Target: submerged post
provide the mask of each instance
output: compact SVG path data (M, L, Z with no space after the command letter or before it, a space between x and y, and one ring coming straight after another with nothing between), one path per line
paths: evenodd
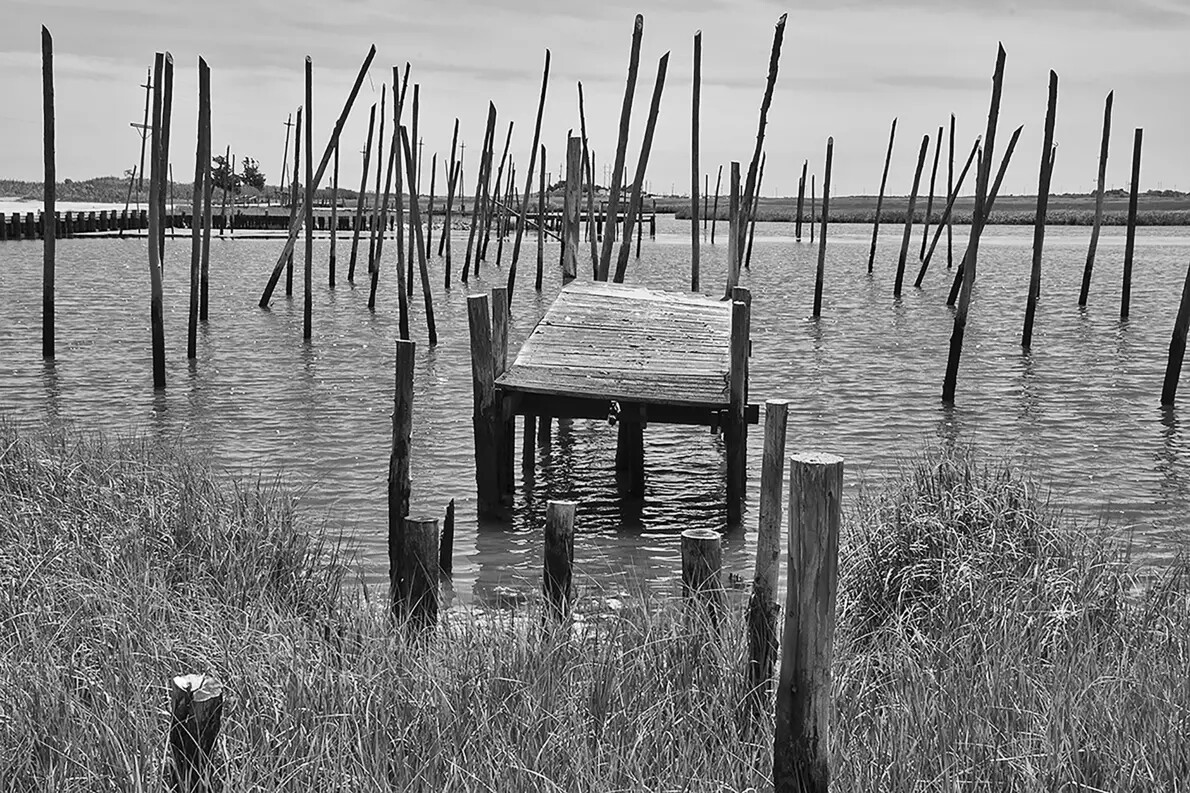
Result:
M823 194L822 215L820 233L813 312L813 317L819 317L821 313L827 239L829 207L833 146L833 137L828 137L826 153Z
M1040 294L1041 268L1048 200L1052 171L1054 146L1053 142L1058 86L1058 75L1051 69L1049 79L1047 109L1039 173L1039 181L1033 245L1031 269L1022 337L1022 347L1030 348L1037 301Z
M874 259L876 252L879 227L881 219L882 206L895 138L897 119L894 116L891 127L888 146L877 200L873 229L873 233L868 262L868 273L872 274L874 267ZM801 203L801 189L799 185L799 216ZM798 237L800 239L800 217Z
M1134 137L1131 186L1129 202L1128 220L1124 262L1120 319L1127 320L1129 316L1129 309L1133 260L1134 255L1140 168L1143 129L1136 127Z
M1106 171L1110 134L1112 106L1114 92L1109 92L1105 102L1104 116L1097 185L1095 213L1086 262L1079 297L1078 305L1082 307L1086 305L1102 219Z
M906 212L905 225L894 285L893 297L900 297L902 290L904 273L906 265L908 250L910 244L916 203L923 167L929 144L929 135L924 135L921 145L912 187Z
M788 404L786 400L768 400L765 404L765 429L761 476L756 563L752 591L747 610L748 651L747 688L758 708L767 709L770 681L778 655L777 621L779 610L777 599L780 566L782 495Z
M172 677L171 681L170 702L169 757L167 761L166 779L171 793L215 793L222 789L222 780L216 775L212 761L223 713L223 687L218 679L210 675L189 674Z
M574 550L574 529L577 501L550 501L547 506L544 542L543 592L549 614L560 622L569 619L572 594L572 573Z
M161 222L160 196L162 187L162 164L164 159L161 153L163 144L161 130L162 106L163 102L161 82L166 58L171 58L169 53L155 55L154 72L153 107L153 123L151 137L151 167L149 209L149 232L147 236L151 294L151 312L152 364L154 389L164 389L166 385L163 310L163 288L161 270L160 226Z
M208 64L200 56L198 65L199 77L197 136L195 172L192 194L191 253L190 286L187 349L187 358L193 361L196 357L197 329L200 305L200 269L202 254L202 225L200 219L203 212L202 203L209 174L210 153L209 149L210 107L210 76Z
M44 359L53 359L55 355L55 296L56 206L55 120L53 66L53 39L47 28L42 25L43 132L44 180L43 233L43 285L42 350Z
M831 680L837 582L843 460L831 454L799 453L790 458L790 512L789 516L787 594L780 669L777 689L773 765L774 789L780 793L799 791L828 792L830 780Z

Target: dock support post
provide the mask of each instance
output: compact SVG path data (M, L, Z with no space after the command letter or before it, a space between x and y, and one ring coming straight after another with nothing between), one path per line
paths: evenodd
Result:
M503 424L496 398L492 330L488 296L481 294L468 296L468 317L473 384L473 430L478 509L479 515L498 516L502 492L499 479L500 459L500 438Z
M729 385L730 405L726 418L724 430L727 462L727 521L730 528L742 525L746 488L746 463L747 425L745 419L745 409L747 398L747 361L750 342L750 293L744 289L738 288L733 291L731 327Z
M831 664L833 651L843 459L829 454L804 453L791 456L787 596L779 678L777 690L773 773L775 790L828 793L830 777L829 756L831 719Z
M623 495L634 498L643 498L645 490L644 453L643 431L646 419L643 405L631 404L623 404L617 426L616 478L619 491Z
M211 758L221 725L223 706L222 685L215 677L197 674L179 675L171 679L169 744L170 754L166 774L169 790L178 793L204 793L221 789L221 782L212 772Z
M547 610L550 616L561 623L569 619L572 594L572 574L574 550L574 528L577 504L573 501L548 501L544 535L543 593L545 597Z
M712 609L717 609L722 606L724 594L721 579L721 535L716 531L704 528L685 529L681 535L682 581L683 596L687 599L706 603Z
M568 139L567 150L563 229L563 253L562 276L563 284L568 283L577 276L578 258L580 243L580 213L582 177L582 139L572 136Z
M409 511L411 490L410 457L411 446L414 364L416 345L412 340L396 340L396 351L394 405L392 420L392 438L387 486L388 508L388 543L390 586L390 606L395 617L400 611L401 574L405 524Z

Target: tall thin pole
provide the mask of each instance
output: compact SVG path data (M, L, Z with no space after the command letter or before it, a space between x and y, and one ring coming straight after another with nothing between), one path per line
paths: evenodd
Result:
M1121 302L1120 320L1125 320L1129 319L1129 307L1137 214L1143 129L1136 127L1134 135L1134 144L1132 166L1131 188L1129 201L1128 220L1125 250Z
M1058 90L1058 75L1051 69L1049 79L1047 110L1045 121L1044 135L1039 172L1039 181L1030 278L1022 338L1022 346L1027 349L1031 346L1032 333L1036 309L1036 304L1040 294L1041 270L1046 218L1053 162L1054 148L1053 140Z
M55 190L56 186L54 85L53 72L53 39L47 28L43 26L41 30L43 93L43 150L44 164L43 251L43 313L42 344L43 358L51 361L55 356L55 307L54 300L55 278L56 222Z
M700 88L701 80L701 31L697 31L694 37L692 97L691 170L691 291L695 292L699 291L699 257L700 251L698 202L699 150Z
M944 131L944 127L940 126L936 137L934 158L931 173L927 203L923 226L923 231L921 248L918 259L924 261L928 240L934 200L937 174Z
M1106 96L1097 186L1095 214L1078 303L1079 307L1086 306L1102 218L1106 171L1110 134L1113 97L1114 91Z
M541 88L529 164L527 170L525 191L523 195L516 235L514 242L512 257L508 271L507 288L508 292L507 297L510 305L513 298L517 263L530 203L537 149L540 144L540 134L548 84L551 55L550 50L546 48Z
M802 217L804 206L804 199L808 166L808 160L804 160L801 174L798 185L798 195L796 208L795 225L795 238L800 243L802 235Z
M955 157L955 117L953 112L950 116L950 122L948 140L948 170L947 174L948 202L953 200L955 193L954 163ZM947 245L947 268L951 270L953 254L953 219L948 216L946 221ZM926 259L930 256L928 251Z
M171 129L173 73L173 59L171 54L166 53L163 74L161 128L161 147L160 154L161 164L158 199L159 204L158 225L158 243L160 251L160 269L163 270L165 257L165 226L164 222L166 194L164 183L168 176L169 170L170 133Z
M619 121L619 133L613 170L611 176L604 234L600 254L598 280L605 281L609 278L615 227L618 217L618 211L629 129L632 105L637 76L644 20L642 14L636 14L630 50L628 74Z
M339 144L337 140L334 149L332 176L332 202L330 220L330 237L329 244L328 277L329 287L334 289L336 278L336 246L338 226L338 207L339 199L338 195L339 173Z
M209 174L210 87L210 74L208 64L200 56L198 66L199 76L197 138L194 181L192 195L190 296L187 347L187 358L192 361L196 358L197 332L200 304L200 280L201 264L203 199Z
M821 227L819 231L819 247L813 313L813 317L820 317L821 309L827 241L830 189L833 149L833 137L828 137L825 163Z
M370 111L368 133L363 154L363 162L360 187L357 196L357 203L353 226L352 242L349 257L349 270L347 279L349 283L353 283L355 268L358 256L358 248L363 224L366 196L366 189L371 155L373 147L373 137L375 130L376 104L372 104Z
M872 274L874 267L874 259L876 251L878 234L881 217L881 211L894 144L897 118L894 118L892 122L884 166L879 190L873 227L873 233L870 250L868 266L868 273ZM800 190L799 192L799 217L800 213ZM800 230L797 236L800 240Z
M152 169L149 190L149 226L147 240L150 275L151 303L152 369L155 389L164 389L166 385L163 315L163 292L159 240L160 210L159 195L161 191L162 161L161 151L162 147L161 123L163 98L161 87L166 58L173 59L167 54L156 53L154 67L154 77L152 127L150 159Z
M313 159L308 151L305 161L305 245L303 339L308 342L312 336L312 273L313 251L313 208L314 190ZM305 136L307 140L307 148L311 148L312 136L312 61L309 55L305 57Z

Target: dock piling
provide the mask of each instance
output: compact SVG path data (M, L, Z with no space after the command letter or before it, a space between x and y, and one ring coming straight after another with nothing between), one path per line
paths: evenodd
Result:
M202 251L202 203L209 177L210 147L210 72L206 61L200 55L198 63L199 84L196 156L192 200L190 286L187 346L187 358L192 361L196 359L197 329L200 305L200 282Z
M1139 187L1139 183L1143 129L1136 127L1134 135L1131 184L1129 200L1128 219L1124 260L1120 317L1121 321L1126 321L1129 317L1131 283L1135 243Z
M874 268L874 258L876 253L878 236L882 207L895 139L897 119L895 116L892 122L886 156L881 179L877 202L873 228L873 233L868 262L868 273L872 275ZM799 216L800 212L800 186L799 188ZM800 238L800 231L798 237Z
M186 674L171 678L170 702L169 753L165 775L169 790L175 793L217 793L223 786L212 761L223 716L223 686L216 677L199 674Z
M684 598L689 601L704 603L712 609L712 615L722 608L725 595L721 578L721 535L713 529L694 528L681 531L682 589Z
M700 253L698 180L699 174L699 132L701 76L701 31L697 31L694 36L693 53L691 156L691 292L699 292L699 257Z
M729 409L724 419L724 433L727 461L727 522L730 527L742 525L746 494L747 424L745 418L748 382L748 357L750 349L750 294L747 289L737 288L733 295L731 319L729 383Z
M572 596L574 545L574 531L577 502L550 500L547 505L546 520L544 532L543 588L548 614L557 621L562 622L569 620Z
M896 299L901 296L904 274L912 232L912 226L914 221L915 207L923 168L929 145L929 135L924 135L920 148L914 178L906 212L904 232L900 251L895 279L893 295Z
M411 493L411 447L414 389L415 341L397 340L396 345L394 401L392 419L392 438L387 483L389 573L390 579L390 610L397 617L401 612L400 596L401 590L400 577L405 566L402 561L406 519L409 514Z
M813 316L817 318L821 315L821 308L823 288L827 240L830 188L833 148L833 137L828 137L826 150L821 227L819 234L819 246L816 277Z
M1035 219L1031 269L1022 337L1022 347L1028 349L1031 344L1037 301L1040 295L1041 269L1048 201L1053 162L1054 146L1053 141L1058 89L1058 75L1051 69L1049 77L1047 108L1040 164L1036 214Z
M43 193L44 199L43 216L43 300L42 323L42 359L51 360L55 358L55 262L57 226L56 209L55 106L53 58L53 39L49 30L43 25L41 31L42 55L43 119L43 156L44 174Z
M426 517L411 517L404 521L403 545L401 554L400 593L401 608L409 626L415 630L426 630L436 623L439 606L439 587L440 579L439 556L440 551L438 519Z
M1105 181L1110 135L1112 109L1114 90L1106 96L1096 194L1095 213L1078 303L1079 307L1084 307L1087 302L1093 267L1098 241L1103 212Z

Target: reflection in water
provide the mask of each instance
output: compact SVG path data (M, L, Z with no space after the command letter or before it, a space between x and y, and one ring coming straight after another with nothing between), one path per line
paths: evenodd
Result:
M1185 444L1179 424L1176 406L1164 406L1160 407L1160 418L1162 443L1155 455L1156 462L1155 469L1161 477L1161 494L1167 502L1184 502L1187 496L1186 473L1184 461Z
M45 418L51 426L58 426L61 422L62 418L60 400L61 402L61 388L59 382L56 359L43 359L41 373L42 387L44 395Z

